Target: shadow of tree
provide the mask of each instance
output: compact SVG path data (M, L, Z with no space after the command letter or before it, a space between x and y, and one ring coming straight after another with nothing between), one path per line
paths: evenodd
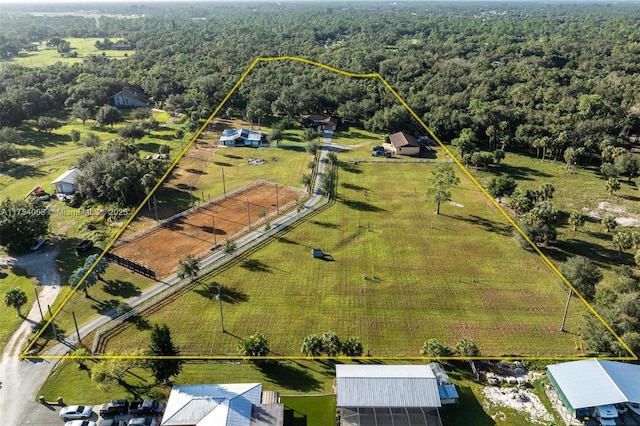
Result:
M346 172L357 174L362 174L362 170L361 170L355 166L352 165L344 162L338 162L340 168L341 168Z
M348 207L352 209L360 211L373 212L382 212L387 211L384 209L367 202L356 200L341 199L338 200Z
M341 186L347 189L351 189L357 191L361 191L368 190L368 188L349 183L342 183Z
M98 313L103 314L111 310L116 308L119 305L120 301L115 299L108 299L110 300L102 301L98 301L92 305L90 306L94 309L98 312Z
M309 222L326 228L335 229L339 229L338 225L333 223L328 222L324 222L313 220Z
M483 227L487 231L498 234L508 236L512 235L513 233L512 227L510 225L494 221L484 218L473 215L468 216L470 217L465 217L454 215L449 217L454 217L457 219L461 220Z
M246 302L249 300L249 296L243 292L237 291L231 288L222 286L221 291L222 301L226 303L233 304L242 302ZM194 288L194 292L206 298L211 300L215 300L218 293L218 283L215 281L209 284L202 284L195 289Z
M233 164L227 162L215 161L213 163L219 166L228 167L233 167Z
M306 151L304 146L294 145L287 145L281 144L277 146L279 147L278 148L289 151L302 152Z
M261 261L256 259L250 259L242 262L241 267L249 271L254 272L265 272L272 273L268 265Z
M109 280L103 285L103 289L105 292L114 296L118 296L122 297L126 299L128 298L137 296L141 294L141 292L138 287L137 287L130 282L121 280Z
M261 363L257 367L262 373L267 381L277 385L285 389L304 392L318 391L321 387L321 382L314 377L305 369L298 368L291 364L283 362L271 362L267 363Z
M229 154L223 154L222 156L227 158L236 159L243 159L243 157L235 155Z

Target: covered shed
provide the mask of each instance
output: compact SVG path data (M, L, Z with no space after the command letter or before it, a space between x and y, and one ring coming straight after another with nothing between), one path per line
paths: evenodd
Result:
M569 412L577 417L590 416L593 408L600 406L628 403L640 403L640 366L621 362L601 360L581 360L547 366L547 375L559 397Z
M340 426L351 426L402 425L409 426L442 426L438 410L441 405L436 378L430 367L425 365L336 365L336 389L337 407L340 413Z
M405 133L401 131L393 134L389 135L389 143L385 145L385 149L388 149L393 152L394 155L403 155L414 156L420 154L420 145L418 141L412 136Z
M66 171L53 181L51 182L55 187L56 192L62 194L74 194L77 188L76 185L77 177L79 173L79 170L75 168Z

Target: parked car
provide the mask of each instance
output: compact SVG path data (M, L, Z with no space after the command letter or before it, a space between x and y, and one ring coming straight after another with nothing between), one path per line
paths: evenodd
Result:
M45 243L45 239L41 237L42 238L38 238L38 240L29 248L33 251L35 251L37 250Z
M93 247L93 241L88 239L82 241L77 245L76 249L79 254L85 252L91 248Z
M383 152L385 151L384 147L380 146L374 146L372 149L372 151L383 151Z
M127 426L127 421L125 420L107 419L103 419L103 420L99 422L98 426Z
M152 400L144 400L141 404L133 408L133 404L132 402L129 412L135 415L159 415L163 413L166 406L166 404L158 401Z
M75 405L70 405L62 408L60 412L60 418L64 420L65 422L71 420L85 420L89 418L93 413L93 406Z
M96 422L88 420L74 420L66 422L64 426L97 426Z
M134 418L129 420L128 426L156 426L159 424L158 423L157 419L153 418L146 418L143 417L139 418Z
M116 399L118 400L113 400L108 403L102 404L99 410L100 416L106 416L111 415L124 414L128 412L129 406L129 402L125 399Z

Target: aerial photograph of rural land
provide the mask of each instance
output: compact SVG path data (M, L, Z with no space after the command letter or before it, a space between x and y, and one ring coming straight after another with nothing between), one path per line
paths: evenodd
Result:
M640 425L640 1L385 0L237 0L0 0L0 426L593 426Z

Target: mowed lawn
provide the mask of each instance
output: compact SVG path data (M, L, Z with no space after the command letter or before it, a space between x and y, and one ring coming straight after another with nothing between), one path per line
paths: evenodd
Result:
M64 40L68 41L73 52L77 52L77 57L62 57L56 48L46 48L46 42L41 42L37 51L33 52L22 52L18 57L0 61L0 63L12 63L19 64L24 66L39 67L51 65L59 62L69 64L82 62L85 58L91 55L101 56L103 55L112 59L121 59L133 54L135 50L98 50L95 46L95 41L102 41L104 38L81 38L65 37Z
M424 201L433 164L343 164L339 170L338 199L332 206L306 220L259 250L238 260L236 265L199 282L194 289L145 318L150 323L167 323L184 355L236 355L238 338L260 331L268 338L272 352L277 355L299 355L303 337L332 330L342 338L358 336L371 356L417 356L424 341L432 337L452 347L462 338L473 338L484 355L572 356L580 354L574 334L561 332L560 327L566 296L553 272L538 256L517 246L506 220L461 172L462 184L452 191L456 205L444 204L438 217L432 200ZM109 348L119 351L146 346L148 335L131 327L110 341ZM575 332L584 307L575 302L570 309L566 329ZM219 308L210 284L222 286L225 334L221 333ZM311 249L315 247L322 248L329 256L324 260L312 259Z

